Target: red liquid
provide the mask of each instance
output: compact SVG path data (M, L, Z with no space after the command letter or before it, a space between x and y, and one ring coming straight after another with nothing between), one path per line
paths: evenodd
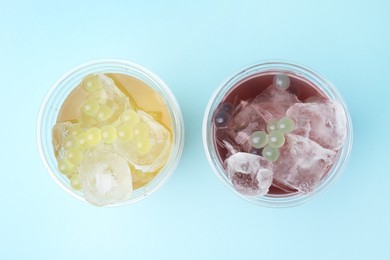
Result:
M239 82L230 89L225 95L220 105L227 103L232 104L235 108L242 101L250 101L261 93L273 83L273 79L277 72L266 72L253 75ZM298 99L303 102L308 98L312 97L316 97L324 99L329 99L315 84L299 76L285 72L284 74L288 75L290 79L290 86L287 91L297 96ZM220 141L226 138L229 139L226 132L226 129L218 129L213 126L214 138L214 143L221 165L228 155L228 150L222 145ZM297 191L274 182L270 188L268 194L287 194L296 192ZM235 114L231 115L234 117Z

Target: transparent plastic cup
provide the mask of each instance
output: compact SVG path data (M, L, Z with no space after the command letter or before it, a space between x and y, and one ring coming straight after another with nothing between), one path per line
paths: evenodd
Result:
M119 206L131 204L140 200L150 195L162 186L169 178L173 173L180 159L183 150L184 142L184 124L181 110L177 101L170 89L163 81L150 71L136 64L124 60L110 59L105 59L88 62L74 68L59 79L52 87L46 96L41 106L37 126L37 138L38 146L42 160L49 173L56 183L64 190L75 198L82 201L89 203L84 197L81 191L77 191L71 188L70 183L67 177L59 172L52 142L52 128L56 124L58 115L61 107L68 95L82 80L86 76L92 73L115 73L127 75L133 77L142 81L159 94L167 106L172 120L173 130L173 147L169 159L163 168L155 178L146 185L135 190L126 200L105 206Z
M259 63L243 68L223 82L216 90L210 99L205 112L203 121L202 134L204 149L209 163L218 179L228 188L240 197L255 204L268 207L289 207L301 204L319 195L332 186L342 173L349 159L352 148L353 135L352 130L352 121L346 104L341 95L332 83L316 72L303 66L287 62L271 61ZM247 80L264 73L268 73L296 75L297 77L301 78L315 86L328 98L341 104L345 112L347 119L347 132L345 141L343 145L337 153L336 160L313 192L309 193L295 192L284 194L268 194L261 196L247 196L237 192L228 178L218 157L215 139L213 119L214 114L219 105L230 91Z

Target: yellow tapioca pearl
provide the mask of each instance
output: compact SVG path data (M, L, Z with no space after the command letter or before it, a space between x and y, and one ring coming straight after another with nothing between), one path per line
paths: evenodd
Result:
M59 171L65 175L70 175L74 173L76 168L75 167L67 158L63 158L58 161L58 167Z
M83 103L81 108L84 114L88 116L93 116L97 114L100 108L100 106L99 102L95 99L90 98L86 100Z
M63 146L67 149L73 146L77 146L76 138L74 136L70 135L71 136L66 137L63 142Z
M72 188L76 190L80 190L81 189L81 185L80 181L79 176L78 174L74 174L70 179L70 183Z
M100 107L96 115L97 120L100 121L104 121L108 119L112 116L113 112L112 108L108 106L103 104L104 105L100 105Z
M151 149L151 145L150 138L148 137L142 137L137 139L136 139L134 143L135 143L135 147L137 152L138 153L142 155L147 154Z
M99 75L91 75L93 74L86 76L83 81L83 86L86 91L90 93L93 93L99 90L103 87L103 85L98 76Z
M101 126L101 131L102 141L107 144L111 144L112 143L116 140L118 136L117 135L117 129L111 125L106 125L102 127Z
M90 147L90 146L87 141L87 134L88 133L84 132L78 135L76 140L77 144L77 146L81 149L86 149Z
M117 129L117 134L119 139L124 142L132 141L134 136L133 127L130 125L125 123L125 124L120 125Z
M149 134L149 130L148 126L144 123L140 122L134 126L134 136L135 138L144 137L148 137L149 139L150 132Z
M74 137L77 137L81 132L82 134L83 130L81 126L79 125L73 125L70 129L70 135Z
M81 162L83 158L83 154L81 150L79 148L75 147L71 147L67 150L66 151L66 158L74 165L79 165Z
M140 121L138 114L133 110L131 109L127 109L121 114L120 118L122 123L127 123L134 126L135 125Z
M101 130L100 129L96 127L92 127L86 131L86 140L89 145L95 145L99 143L100 142L102 138L101 134Z

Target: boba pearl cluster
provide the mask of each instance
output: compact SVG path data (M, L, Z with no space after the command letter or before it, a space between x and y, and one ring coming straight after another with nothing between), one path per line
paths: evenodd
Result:
M61 172L70 178L72 188L79 190L81 187L77 169L83 159L85 152L101 144L111 144L117 140L121 142L129 142L135 140L135 147L137 152L142 155L148 153L151 147L151 142L148 127L140 121L138 114L132 109L126 109L120 115L120 120L113 123L104 123L112 117L114 113L114 109L108 105L99 103L100 95L93 95L103 88L102 84L97 75L90 75L84 79L83 84L84 89L89 93L88 97L83 103L80 110L81 114L80 119L81 123L73 125L69 131L70 135L65 140L65 148L64 152L65 156L58 161L58 167ZM98 127L89 127L93 124L101 125Z
M271 120L267 125L267 130L268 134L263 131L256 131L251 134L250 138L252 146L256 149L262 149L262 156L272 163L279 159L280 153L279 148L283 146L285 142L285 134L289 133L293 130L295 123L290 117L284 117L278 120Z

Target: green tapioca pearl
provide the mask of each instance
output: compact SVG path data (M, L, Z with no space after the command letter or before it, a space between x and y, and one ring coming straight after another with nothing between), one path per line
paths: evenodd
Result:
M261 148L262 148L267 145L268 141L268 136L265 132L261 131L257 131L253 133L252 132L251 139L251 143L253 147L258 149Z
M284 134L280 131L276 130L278 131L274 131L270 133L269 132L268 139L268 144L272 147L277 148L281 147L285 143L285 139Z
M277 128L278 120L274 119L272 120L270 120L267 124L266 129L267 127L267 132L269 133L273 131L277 130Z
M273 83L275 87L281 90L285 90L289 88L290 84L290 79L287 75L283 74L276 74L273 79Z
M272 147L269 145L268 145L263 149L262 154L262 156L268 160L268 161L273 162L277 161L280 155L279 149L274 147Z
M282 132L284 133L288 133L292 131L294 128L295 127L295 123L291 118L287 117L282 117L277 123L277 129Z

